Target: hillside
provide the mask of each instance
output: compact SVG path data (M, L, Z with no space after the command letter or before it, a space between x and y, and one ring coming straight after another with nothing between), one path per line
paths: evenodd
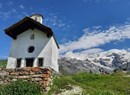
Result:
M48 93L43 92L43 91L37 83L29 81L24 81L18 80L20 81L14 81L9 84L5 85L0 84L0 95L130 95L130 78L128 77L129 73L121 72L117 72L110 75L91 74L85 73L80 73L68 75L64 75L56 76L53 78L53 85L51 85L51 88L49 92Z
M54 79L54 83L51 90L50 89L49 95L51 95L53 94L51 93L56 93L54 94L53 95L129 95L130 93L130 78L128 77L124 77L125 73L121 72L117 72L119 73L115 73L111 75L102 75L92 74L82 73L70 75L63 75L59 76Z

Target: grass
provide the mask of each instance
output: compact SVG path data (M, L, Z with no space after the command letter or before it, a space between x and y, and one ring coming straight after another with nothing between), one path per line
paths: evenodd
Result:
M67 88L69 84L73 85L77 85L83 88L84 90L83 95L89 95L87 94L92 95L130 95L130 78L128 77L124 77L119 75L119 72L116 76L116 74L110 75L100 75L94 74L78 73L80 74L69 75L65 75L57 76L54 80L54 82L52 88L49 92L50 95L54 92L58 93L61 92L60 89L67 89Z
M125 77L123 76L130 75L130 72L127 72L125 73L121 71L114 73L111 75L101 75L93 74L81 73L70 75L63 75L55 76L54 81L53 79L53 84L50 91L49 90L48 95L52 95L52 93L60 93L61 91L61 89L73 89L68 85L76 85L81 87L82 89L83 87L83 91L82 95L130 95L130 77ZM7 63L7 60L0 60L0 68L5 68Z
M6 68L7 60L0 60L0 68Z

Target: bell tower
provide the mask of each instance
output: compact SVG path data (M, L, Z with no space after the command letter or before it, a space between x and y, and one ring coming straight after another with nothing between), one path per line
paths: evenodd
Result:
M30 16L31 18L38 22L42 24L43 18L44 17L40 14L34 14Z

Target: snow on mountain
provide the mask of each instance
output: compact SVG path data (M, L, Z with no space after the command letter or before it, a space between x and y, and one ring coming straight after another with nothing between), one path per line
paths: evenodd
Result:
M115 49L108 51L95 54L89 55L88 55L86 59L91 61L93 64L102 65L106 67L113 68L115 68L127 62L129 62L130 57L130 53L129 53L125 50L120 50Z
M86 54L84 59L80 59L80 57L76 58L76 56L74 59L74 55L72 59L71 56L68 58L60 58L59 62L60 66L62 69L62 70L66 68L69 72L70 73L76 73L72 70L75 70L76 72L80 71L80 72L84 71L91 72L98 72L98 73L103 71L104 72L110 72L116 69L130 70L130 52L129 52L125 50L112 49L112 50L107 51L94 54ZM80 54L78 55L80 56ZM64 71L66 71L65 69Z

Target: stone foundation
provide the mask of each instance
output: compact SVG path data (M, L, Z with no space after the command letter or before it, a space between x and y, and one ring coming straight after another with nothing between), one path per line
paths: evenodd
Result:
M28 67L30 68L26 68L12 69L1 69L0 67L0 84L6 84L10 82L19 80L20 79L27 81L33 81L39 83L43 89L43 90L47 91L49 90L51 85L52 85L52 74L53 70L50 68L46 68L32 67L33 68Z

